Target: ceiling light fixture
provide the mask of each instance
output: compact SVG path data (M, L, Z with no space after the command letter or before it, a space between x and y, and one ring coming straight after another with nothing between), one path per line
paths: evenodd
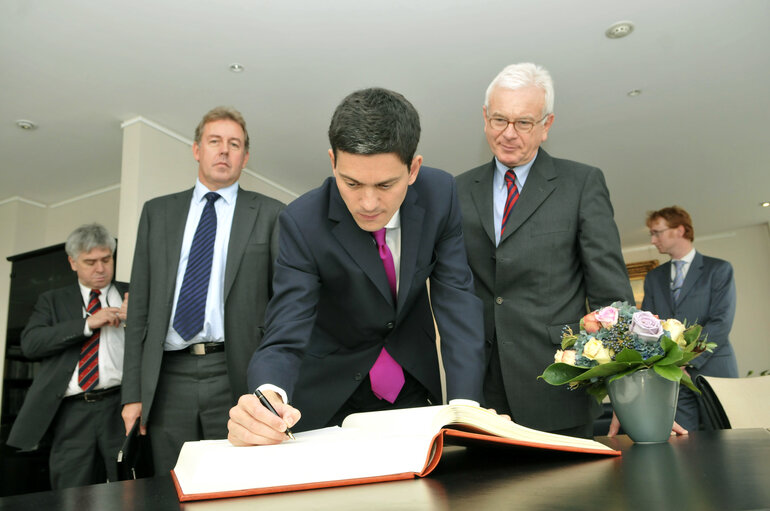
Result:
M240 64L238 63L234 63L230 65L230 68L231 72L236 73L240 73L244 71L244 67Z
M37 124L32 121L28 120L21 119L16 121L16 125L21 129L27 131L31 131L36 129L37 128Z
M642 91L639 89L635 89L630 91L626 94L630 97L636 97L640 95L641 95Z
M763 207L770 207L770 201L764 201L759 204Z
M605 37L612 39L617 39L625 37L631 34L634 30L634 26L632 22L628 21L622 21L614 24L608 28L605 32Z

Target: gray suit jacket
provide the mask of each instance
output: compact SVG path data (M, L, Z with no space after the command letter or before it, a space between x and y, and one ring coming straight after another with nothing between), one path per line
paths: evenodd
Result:
M671 265L670 261L650 271L645 278L643 308L659 315L662 319L673 318L690 323L697 323L703 326L703 335L708 335L708 341L717 343L718 347L711 353L705 352L690 362L696 372L690 376L700 373L711 376L728 377L738 377L736 357L729 338L736 307L736 290L731 263L720 259L704 256L697 251L688 271L681 290L678 304L674 303L670 286Z
M151 200L144 205L139 224L132 270L132 279L126 331L126 344L122 393L122 403L142 402L142 422L148 422L159 377L164 343L171 317L173 298L183 236L192 193L191 189ZM272 292L271 284L273 264L277 251L277 217L284 205L278 201L254 192L239 189L231 230L225 272L224 307L225 348L234 405L238 397L246 392L246 365L262 338L265 308Z
M38 445L52 423L79 359L81 345L87 338L83 334L85 322L83 315L83 302L79 286L76 284L41 294L26 326L21 335L21 347L24 355L30 359L40 361L40 368L26 396L25 400L9 436L8 444L25 449L31 449ZM121 282L113 282L121 296L128 290L128 284Z
M559 349L563 325L570 325L576 332L580 318L586 313L586 300L591 310L621 300L634 301L620 247L620 242L604 177L599 169L568 160L552 158L541 147L499 245L495 247L492 192L494 161L468 171L457 178L466 245L477 293L484 303L485 330L488 347L497 342L506 394L515 421L523 425L543 430L566 429L590 422L600 410L593 399L581 391L570 391L565 386L554 387L537 378L553 360L554 352Z
M267 382L281 387L303 415L296 429L301 430L323 427L365 379L384 345L400 365L439 399L441 392L433 318L425 281L430 278L432 304L441 337L441 348L446 377L448 398L482 399L483 361L482 313L480 300L474 295L471 273L466 260L454 178L443 171L422 167L415 183L409 187L401 209L401 252L398 296L395 304L373 236L359 228L343 201L332 177L320 187L295 200L281 215L281 245L274 278L275 296L268 307L265 339L249 365L250 389Z

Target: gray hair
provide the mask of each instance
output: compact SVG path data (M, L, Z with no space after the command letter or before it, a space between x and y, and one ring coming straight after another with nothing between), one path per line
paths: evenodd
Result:
M244 133L244 149L248 153L250 141L248 132L246 126L246 122L241 113L237 110L231 107L223 106L218 106L206 113L199 123L195 130L194 141L200 145L203 132L205 125L211 122L222 120L230 120L235 122L240 125Z
M545 116L553 113L554 101L554 90L553 81L548 71L544 68L532 63L521 63L510 65L506 67L493 79L486 91L484 105L488 110L490 95L495 88L500 88L514 90L530 86L535 86L544 90L545 94L545 103L542 115Z
M77 259L81 253L87 253L96 248L108 248L113 255L116 247L116 241L105 227L96 223L82 225L74 230L68 237L65 243L65 250L71 259Z

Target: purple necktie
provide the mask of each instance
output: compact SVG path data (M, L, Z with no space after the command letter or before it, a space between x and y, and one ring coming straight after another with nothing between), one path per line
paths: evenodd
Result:
M402 367L391 357L387 350L383 347L378 358L369 373L373 393L380 399L384 399L390 403L394 403L405 381ZM395 267L392 255L385 241L386 229L384 228L372 233L378 248L388 280L390 289L395 300L397 295Z

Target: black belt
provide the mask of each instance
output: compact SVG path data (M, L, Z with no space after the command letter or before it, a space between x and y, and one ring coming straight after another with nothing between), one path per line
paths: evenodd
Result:
M224 342L208 342L206 343L196 343L180 350L166 351L167 354L188 354L196 356L201 356L213 353L225 351Z
M90 391L85 392L66 397L65 399L76 401L94 402L99 401L107 397L120 391L121 386L114 386L109 388Z

